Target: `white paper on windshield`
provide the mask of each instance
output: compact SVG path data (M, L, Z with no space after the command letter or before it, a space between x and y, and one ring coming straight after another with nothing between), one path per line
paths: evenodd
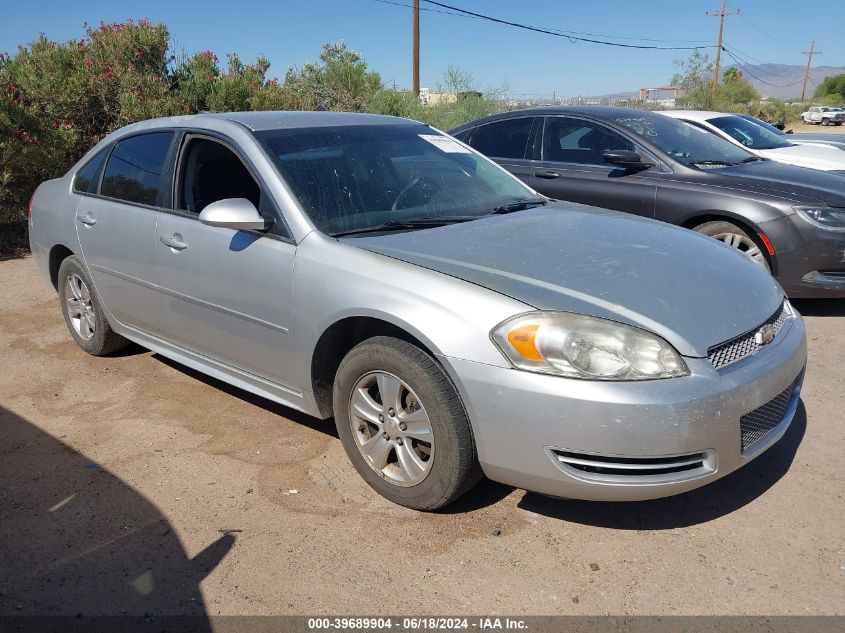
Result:
M464 147L450 138L445 136L437 135L420 134L419 137L432 144L443 152L452 153L470 153L469 150Z

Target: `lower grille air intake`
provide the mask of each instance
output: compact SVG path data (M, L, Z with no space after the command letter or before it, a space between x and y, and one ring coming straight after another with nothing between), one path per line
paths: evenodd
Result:
M803 377L803 372L792 384L770 401L750 412L740 417L742 453L745 453L756 446L770 434L784 419Z

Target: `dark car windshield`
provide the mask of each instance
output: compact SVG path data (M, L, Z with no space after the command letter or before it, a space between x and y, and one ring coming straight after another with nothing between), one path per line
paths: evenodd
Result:
M748 148L758 150L775 149L788 147L792 145L779 135L771 132L758 124L737 116L729 115L708 119L708 122L724 132Z
M546 201L496 165L447 136L421 124L377 124L285 129L256 132L255 136L267 151L304 210L320 230L331 235L365 230L387 225L423 226L477 218L498 209L519 210L508 206L518 202L542 203Z
M612 117L613 121L627 128L677 161L688 166L699 166L716 167L740 163L754 156L751 153L718 136L714 133L685 122L661 114L639 111L632 112Z

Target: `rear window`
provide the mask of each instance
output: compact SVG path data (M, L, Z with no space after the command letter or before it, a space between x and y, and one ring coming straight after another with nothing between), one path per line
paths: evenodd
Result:
M105 152L101 151L90 160L76 173L73 183L73 191L80 193L95 193L97 186L97 174L105 156Z
M173 132L157 132L130 137L116 144L106 164L101 187L101 195L141 204L156 206L162 178L163 167L173 136Z

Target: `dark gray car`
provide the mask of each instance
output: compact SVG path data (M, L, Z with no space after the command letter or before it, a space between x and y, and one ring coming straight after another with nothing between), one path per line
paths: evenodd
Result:
M550 197L628 212L669 222L712 236L739 250L772 273L791 297L845 297L845 176L777 163L757 156L691 124L646 111L603 107L545 107L501 113L453 129L451 134L490 157L539 192Z

